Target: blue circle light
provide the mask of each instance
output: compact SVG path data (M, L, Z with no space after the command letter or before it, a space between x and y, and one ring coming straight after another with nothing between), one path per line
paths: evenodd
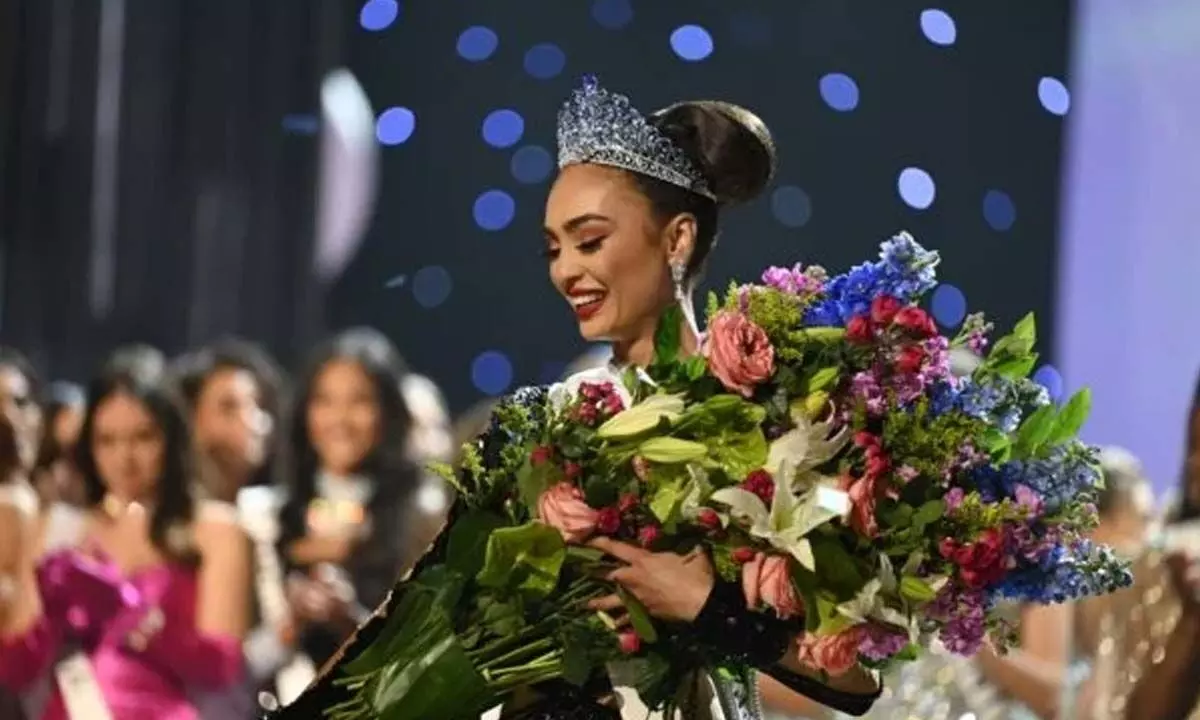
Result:
M497 34L488 27L480 26L473 26L466 29L459 35L456 45L456 50L459 56L466 60L473 62L478 62L488 59L497 49L499 42Z
M412 110L404 107L393 107L386 110L379 115L376 125L376 135L379 142L384 145L391 146L402 144L410 139L415 130L415 115Z
M633 9L630 0L594 0L591 9L591 14L594 21L602 27L611 30L620 29L630 24L633 18Z
M505 354L494 350L490 350L481 353L473 361L471 367L471 374L472 382L477 389L486 394L495 396L504 393L512 383L513 375L513 370L511 362Z
M509 109L502 109L491 112L484 120L482 126L482 137L487 144L496 148L506 148L515 145L523 136L525 125L523 117L516 111Z
M931 176L925 170L915 167L909 167L902 170L898 178L897 187L901 198L906 204L915 209L922 210L929 208L932 204L936 196L936 186Z
M854 110L859 105L859 88L853 79L844 73L831 73L823 76L819 82L820 94L827 105L833 109L842 112L848 112Z
M531 76L537 79L549 79L558 75L563 71L566 61L565 53L556 45L552 43L542 43L532 46L526 53L524 59L524 69Z
M949 46L955 44L957 31L955 21L948 13L940 9L925 9L920 16L920 27L926 38L933 44L944 46Z
M510 162L510 171L516 180L524 184L534 184L542 182L548 178L553 170L554 160L550 152L541 146L529 145L519 149L514 153Z
M1042 77L1038 85L1038 95L1040 103L1048 112L1060 116L1066 115L1069 110L1071 101L1069 91L1061 80L1051 77Z
M992 189L986 192L983 199L982 208L985 220L992 229L1002 232L1011 229L1016 220L1016 210L1012 199L1004 192Z
M930 303L931 311L936 321L945 328L957 328L963 321L966 315L967 307L965 295L959 288L953 285L943 283L937 286L932 295Z
M1060 372L1054 367L1048 364L1040 366L1034 373L1031 379L1045 388L1051 400L1057 402L1062 398L1064 390L1064 380Z
M705 60L713 53L714 45L712 36L706 29L698 25L691 24L678 27L670 34L670 45L677 56L686 61L695 62Z
M361 26L368 31L381 31L392 25L399 15L399 3L395 0L368 0L363 5L360 11L359 21Z
M798 186L780 186L772 194L770 203L772 212L778 222L787 227L794 228L802 227L808 223L811 218L812 209L810 196Z
M473 214L476 224L482 229L489 231L499 231L507 227L512 221L515 214L515 202L511 195L501 190L492 189L481 193L474 203Z
M412 292L418 304L425 308L430 309L438 306L445 302L452 290L453 284L449 272L442 266L434 265L421 268L414 276L412 284Z

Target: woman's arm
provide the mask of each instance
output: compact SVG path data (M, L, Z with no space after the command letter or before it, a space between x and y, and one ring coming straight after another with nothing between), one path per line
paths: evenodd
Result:
M287 546L287 555L292 564L301 567L306 567L324 563L339 565L344 564L350 556L356 543L349 535L314 536L307 535L298 539Z
M0 685L19 692L45 673L57 652L59 641L43 614L40 595L28 555L34 552L29 515L13 505L0 502Z
M1062 604L1047 606L1030 606L1022 609L1019 648L1001 656L989 648L984 648L977 656L979 666L986 678L1007 696L1022 703L1042 720L1054 720L1058 717L1062 694L1065 689L1066 673L1070 658L1071 625L1073 617L1072 606Z
M174 622L159 609L153 608L145 614L140 625L129 635L129 645L149 658L169 668L186 683L206 689L222 689L238 682L243 676L245 664L243 640L248 631L252 575L251 551L248 540L239 526L222 520L201 521L195 525L195 536L201 563L198 577L194 624Z

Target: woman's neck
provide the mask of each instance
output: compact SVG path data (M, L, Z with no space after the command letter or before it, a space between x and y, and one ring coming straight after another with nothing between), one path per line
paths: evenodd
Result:
M645 327L631 340L614 342L612 346L614 362L623 366L648 367L654 360L657 319ZM685 318L680 318L680 354L685 357L695 354L699 346L699 341L696 332Z

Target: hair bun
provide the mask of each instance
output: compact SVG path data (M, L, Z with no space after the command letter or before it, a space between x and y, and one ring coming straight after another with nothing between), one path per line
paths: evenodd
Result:
M652 115L654 123L684 151L703 175L720 205L732 205L748 201L761 194L773 176L776 164L775 144L767 126L756 114L740 106L720 101L686 101L665 108Z

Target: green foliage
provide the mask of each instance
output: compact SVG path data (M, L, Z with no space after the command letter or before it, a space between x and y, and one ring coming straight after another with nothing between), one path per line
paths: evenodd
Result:
M945 466L956 457L964 442L984 434L987 425L981 421L960 413L950 413L934 416L929 411L928 401L922 397L909 412L891 414L883 428L884 442L894 455L902 457L925 477L937 477Z
M559 574L566 557L566 549L559 531L540 523L532 522L521 526L500 528L492 531L487 544L483 566L475 580L483 587L519 592L530 598L544 598L550 595L558 584Z
M649 612L639 599L630 593L622 585L617 585L616 590L628 615L631 626L640 638L647 643L654 643L658 641L658 634L652 621Z

